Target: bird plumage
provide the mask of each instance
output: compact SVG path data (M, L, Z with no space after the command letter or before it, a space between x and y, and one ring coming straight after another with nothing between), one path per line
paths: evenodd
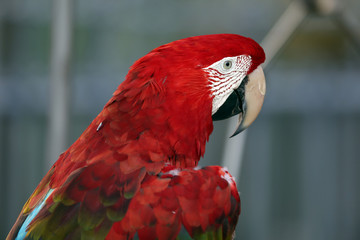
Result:
M40 183L24 206L22 211L7 239L22 239L20 232L25 230L26 239L181 239L180 235L198 239L231 239L240 213L240 200L234 180L226 170L216 166L201 168L197 167L200 158L204 155L206 143L213 129L212 116L213 96L208 74L203 69L226 57L245 55L251 57L251 63L244 76L255 70L264 60L264 52L256 42L248 38L232 34L218 34L183 39L158 47L134 63L125 79L99 114L74 144L62 154Z

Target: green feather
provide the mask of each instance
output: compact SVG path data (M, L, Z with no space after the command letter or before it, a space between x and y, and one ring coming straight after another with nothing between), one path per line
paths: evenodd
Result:
M121 210L114 210L110 207L106 209L106 215L108 218L110 220L114 222L119 221L123 219L126 213L125 211Z
M105 209L100 209L95 212L92 212L83 205L85 204L83 204L80 209L78 217L78 222L81 227L86 231L87 231L91 230L98 226L103 222L105 215Z
M176 239L177 240L193 240L193 239L189 234L184 227L181 227L181 229Z

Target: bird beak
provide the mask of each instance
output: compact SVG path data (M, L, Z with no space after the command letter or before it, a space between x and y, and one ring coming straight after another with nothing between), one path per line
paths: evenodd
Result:
M232 137L238 134L247 128L255 120L259 113L262 107L266 89L265 77L262 69L260 66L248 75L248 81L249 82L245 83L244 100L242 104L242 110L239 114L238 126Z
M228 118L237 114L239 114L238 124L235 132L231 137L235 136L247 128L255 120L259 113L263 104L266 88L265 77L261 66L260 66L247 76L242 82L238 89L235 89L233 93L229 96L225 103L220 107L216 113L212 116L213 120L220 120Z

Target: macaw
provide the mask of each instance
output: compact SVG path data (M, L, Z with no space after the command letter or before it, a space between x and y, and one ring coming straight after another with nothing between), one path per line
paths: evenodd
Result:
M213 120L219 120L239 114L239 123L234 135L238 134L252 123L261 109L265 92L265 78L260 64L264 62L265 56L263 49L252 39L233 34L217 34L191 37L169 43L154 49L134 63L123 81L100 113L83 133L58 159L41 181L26 203L6 239L43 239L138 239L142 240L199 239L232 239L240 211L240 199L234 179L226 169L218 166L199 167L198 162L204 154L206 144L213 129Z

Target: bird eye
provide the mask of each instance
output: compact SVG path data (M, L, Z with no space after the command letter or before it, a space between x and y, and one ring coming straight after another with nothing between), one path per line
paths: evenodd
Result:
M226 71L227 70L231 69L232 65L232 61L228 60L226 60L225 62L224 60L223 67Z

